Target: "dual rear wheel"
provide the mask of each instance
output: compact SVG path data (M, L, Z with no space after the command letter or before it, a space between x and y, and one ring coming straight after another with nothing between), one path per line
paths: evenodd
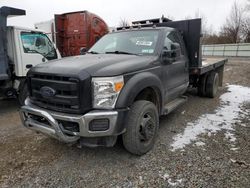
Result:
M213 72L207 75L202 75L199 81L198 86L198 95L203 97L207 97L214 98L216 95L218 90L219 82L219 74L217 72Z

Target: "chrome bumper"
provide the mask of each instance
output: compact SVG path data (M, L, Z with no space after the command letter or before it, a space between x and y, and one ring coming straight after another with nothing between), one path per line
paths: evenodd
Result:
M66 143L72 143L77 141L81 137L95 137L110 136L114 136L115 128L117 122L118 112L116 111L92 111L83 115L77 115L60 113L46 110L38 107L31 104L29 99L26 99L25 106L22 106L20 110L20 114L23 125L28 128L35 131L48 135ZM109 123L109 129L105 131L89 131L89 124L92 120L97 119L102 119L108 119ZM69 123L74 122L79 125L79 132L74 132L64 129L63 126L58 122L61 120ZM37 121L34 117L36 116L40 117L45 120L43 122Z

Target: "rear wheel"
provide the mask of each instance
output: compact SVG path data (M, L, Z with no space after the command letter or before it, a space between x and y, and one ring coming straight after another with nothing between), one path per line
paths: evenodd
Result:
M126 124L126 132L122 135L124 147L130 152L137 155L142 155L146 153L150 150L151 150L155 142L157 135L159 124L159 118L157 109L155 105L151 102L143 100L139 100L141 101L136 101L132 106L128 115L128 118Z
M209 74L207 78L206 85L206 96L212 98L214 98L216 95L218 90L219 82L219 76L217 72L213 72Z
M207 75L202 75L199 80L198 85L198 89L197 87L198 92L198 96L202 97L206 96L206 85Z

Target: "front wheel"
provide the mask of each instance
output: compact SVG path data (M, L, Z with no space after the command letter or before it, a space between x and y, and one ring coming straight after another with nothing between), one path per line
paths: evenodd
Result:
M146 153L150 150L151 150L155 142L157 135L159 124L159 118L158 111L156 107L153 103L143 100L139 100L141 101L136 101L132 106L129 112L126 124L126 132L122 135L124 147L130 152L137 155L142 155Z

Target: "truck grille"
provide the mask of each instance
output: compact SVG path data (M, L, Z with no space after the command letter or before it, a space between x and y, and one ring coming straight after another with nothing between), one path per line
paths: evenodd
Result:
M75 113L79 113L80 109L79 88L79 80L76 78L60 76L46 75L39 74L35 74L30 77L30 91L31 96L30 96L32 103L43 108L44 108L61 112ZM51 88L55 91L55 95L51 97L44 97L40 91L42 87L44 87L45 86Z

